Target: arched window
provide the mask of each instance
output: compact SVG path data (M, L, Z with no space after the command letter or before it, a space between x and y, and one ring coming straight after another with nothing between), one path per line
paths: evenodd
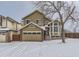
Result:
M54 23L55 26L59 24L58 23Z
M58 22L54 23L54 32L58 32L58 23L56 23Z
M54 22L54 36L58 36L59 32L59 22L60 21L56 20Z

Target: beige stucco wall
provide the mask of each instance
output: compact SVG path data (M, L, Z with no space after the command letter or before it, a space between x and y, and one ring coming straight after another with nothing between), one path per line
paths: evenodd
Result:
M6 27L6 23L8 22L5 21L8 21L4 18L2 21L2 27Z
M10 35L10 39L12 42L12 35L19 33L14 31L9 31Z
M11 29L12 31L13 27L12 22L8 20L7 21L7 28Z
M23 27L22 26L21 24L17 24L17 30L19 30Z
M17 23L15 22L12 23L13 30L16 30L17 28Z
M6 27L6 23L7 23L5 18L3 18L2 21L2 26L0 26L1 27Z
M16 22L12 22L8 20L7 21L7 28L11 29L12 30L16 30L17 28L17 23Z
M4 35L0 34L0 42L6 42L6 35Z

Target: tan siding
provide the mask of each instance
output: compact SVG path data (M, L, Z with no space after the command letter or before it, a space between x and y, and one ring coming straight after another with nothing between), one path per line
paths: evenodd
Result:
M33 24L28 25L30 26L25 27L22 31L22 40L25 41L42 41L42 36L43 38L42 34L42 30L34 25ZM41 32L39 34L35 32ZM34 32L36 34L33 34ZM30 33L32 34L28 34L29 33ZM32 28L31 26L32 25ZM32 32L33 32L33 33L32 33Z
M35 13L27 17L24 21L25 23L27 19L28 20L29 20L35 23L36 23L36 20L40 20L39 21L38 25L43 26L43 25L49 23L47 22L51 22L41 14L39 12L35 12Z
M12 42L12 36L13 34L17 34L17 32L13 31L9 31L10 35L10 38Z
M2 27L6 27L6 20L5 17L2 21Z
M17 30L20 30L22 28L21 24L17 24Z
M12 30L16 30L17 28L16 27L17 23L9 21L8 19L7 21L7 28L8 28Z
M0 34L0 42L6 42L6 35L4 35Z
M27 30L28 31L40 31L40 29L38 28L32 28L29 27L24 29L22 30L25 31Z
M7 28L11 29L12 31L13 27L12 22L11 23L8 19L7 21Z
M26 18L28 19L33 19L31 20L40 19L44 17L39 13L37 12L35 13L34 14L29 16L29 17Z
M17 29L16 25L17 27L17 23L13 22L12 24L13 30L16 30Z
M30 31L41 31L40 28L38 28L32 25L34 27L32 27L29 25L28 27L23 29L23 31L27 31L25 30Z

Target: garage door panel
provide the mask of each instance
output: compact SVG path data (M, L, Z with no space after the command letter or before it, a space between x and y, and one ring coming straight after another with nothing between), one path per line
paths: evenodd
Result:
M41 34L23 34L22 36L22 40L29 41L35 41L33 40L37 41L42 40L42 38Z

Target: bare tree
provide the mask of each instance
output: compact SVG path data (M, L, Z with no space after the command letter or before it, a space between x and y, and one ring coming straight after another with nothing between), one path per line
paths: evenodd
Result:
M71 26L73 26L73 23L75 25L73 29L73 32L77 32L77 29L79 25L79 11L76 10L78 9L75 9L76 11L72 14L71 19L72 19L72 23Z
M39 1L39 2L34 2L36 4L36 7L38 7L45 15L50 17L50 18L54 18L55 17L56 19L59 19L61 23L61 38L62 38L62 42L65 43L65 38L64 38L64 25L68 20L74 20L75 21L76 19L73 17L73 15L75 11L75 4L73 2L67 2L67 1ZM58 15L58 18L57 15ZM56 16L55 15L56 15Z

